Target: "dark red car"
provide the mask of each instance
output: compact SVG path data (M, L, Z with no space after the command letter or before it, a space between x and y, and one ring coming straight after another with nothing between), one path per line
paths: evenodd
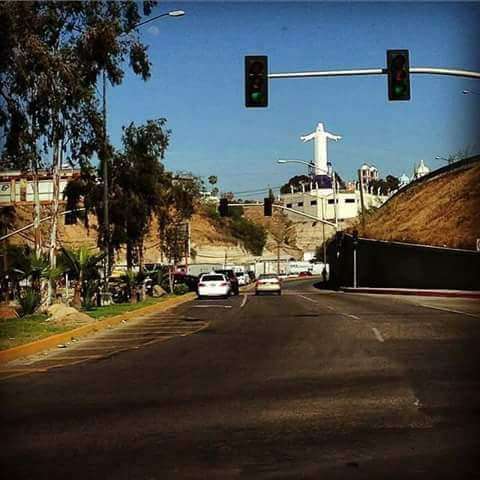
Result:
M313 276L311 275L313 274L309 271L303 271L299 273L299 277Z

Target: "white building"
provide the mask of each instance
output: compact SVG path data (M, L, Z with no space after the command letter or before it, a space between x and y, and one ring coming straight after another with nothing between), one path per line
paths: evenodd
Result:
M0 171L0 205L8 205L18 203L25 203L34 202L34 197L33 178L31 174L13 170ZM53 180L52 173L46 170L41 170L38 172L39 182L39 196L40 202L50 203L53 199ZM60 172L60 198L63 199L63 192L67 184L71 179L80 174L79 169L67 168L63 168Z
M417 179L422 177L430 173L430 169L429 167L425 165L423 160L420 160L420 164L414 168L414 176L413 174L414 179Z
M318 188L313 184L311 189L309 185L300 192L293 192L281 195L280 199L285 207L300 211L307 214L335 223L335 219L340 222L358 217L361 212L361 198L359 190L351 192L342 191L334 192L332 188L328 189L324 188ZM388 196L376 195L370 193L364 192L364 207L367 209L373 207L380 207L388 198ZM288 212L289 216L295 216L294 213Z
M399 177L399 188L401 188L405 186L410 182L410 179L405 173L401 173L403 174Z
M361 176L363 185L368 185L371 181L376 180L378 180L379 177L378 170L375 166L371 166L365 163L360 167Z

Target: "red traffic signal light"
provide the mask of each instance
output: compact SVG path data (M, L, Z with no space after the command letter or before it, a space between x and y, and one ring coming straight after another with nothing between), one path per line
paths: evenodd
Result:
M268 56L245 56L245 101L246 107L268 107Z
M410 83L409 60L409 50L387 50L387 63L388 85L388 97L390 101L405 100L410 100Z

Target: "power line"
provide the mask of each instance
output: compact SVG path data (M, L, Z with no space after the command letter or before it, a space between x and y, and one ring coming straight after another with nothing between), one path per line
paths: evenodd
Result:
M283 186L277 186L273 187L269 187L261 189L251 190L244 191L232 192L233 193L236 195L245 194L251 194L264 192L268 192L270 189L275 190L279 189Z

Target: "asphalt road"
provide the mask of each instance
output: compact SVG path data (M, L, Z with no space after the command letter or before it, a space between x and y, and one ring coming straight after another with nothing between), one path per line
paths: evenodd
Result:
M131 348L103 354L100 346L93 357L79 353L95 347L93 338L88 345L72 345L68 353L79 360L51 369L36 368L40 359L31 364L29 374L0 380L2 440L0 467L3 479L204 479L257 478L266 479L479 478L480 388L479 354L480 328L480 305L478 300L344 294L314 289L310 279L285 284L282 297L244 295L226 300L195 301L181 306L168 315L168 322L179 330L166 341L153 342L157 325L168 329L159 319L139 319L150 339ZM195 333L192 324L205 327ZM189 334L181 337L182 325Z

